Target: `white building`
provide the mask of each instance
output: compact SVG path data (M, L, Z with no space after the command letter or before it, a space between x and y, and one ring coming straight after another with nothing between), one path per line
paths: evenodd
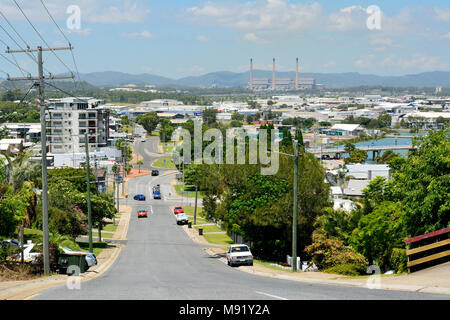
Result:
M50 106L47 112L46 120L47 120L49 152L54 154L71 153L82 153L85 149L85 135L88 134L88 140L89 148L97 148L107 146L109 134L109 110L100 106L104 101L90 98L65 98L63 99L52 99L48 101Z
M332 131L333 131L341 133L341 135L352 135L356 136L360 134L365 129L358 124L336 124L329 130Z

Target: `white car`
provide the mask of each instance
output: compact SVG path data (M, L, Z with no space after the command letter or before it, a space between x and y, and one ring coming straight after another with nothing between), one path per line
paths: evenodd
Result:
M189 219L188 219L187 215L183 213L180 213L176 215L177 224L179 225L186 224L187 224Z
M244 244L240 244L238 245L234 245L230 246L228 251L226 255L227 257L227 261L228 265L232 267L238 265L246 265L253 266L253 256L248 246Z

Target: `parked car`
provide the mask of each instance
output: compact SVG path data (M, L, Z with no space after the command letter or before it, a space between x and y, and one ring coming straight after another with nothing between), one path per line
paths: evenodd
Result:
M177 214L176 217L177 223L178 225L182 225L187 224L189 219L184 213L179 213L181 214Z
M90 267L98 264L97 263L96 255L92 253L79 251L74 251L66 247L62 247L61 249L67 254L81 254L85 255L85 257L88 267Z
M134 200L141 201L145 201L146 199L146 197L144 196L145 195L139 194L134 196Z
M151 172L152 176L159 176L159 171L157 170L152 170L152 174Z
M148 218L147 211L145 210L139 210L138 213L138 218Z
M184 211L182 207L180 206L176 207L174 209L174 214L177 215L183 213L184 213Z
M227 257L227 262L229 266L244 265L248 265L253 266L253 256L248 246L244 244L240 244L238 245L234 245L230 246L228 251L226 255Z

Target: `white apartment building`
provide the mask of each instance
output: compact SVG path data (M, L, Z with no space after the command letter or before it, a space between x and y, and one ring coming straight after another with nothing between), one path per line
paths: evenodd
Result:
M92 150L107 146L109 135L109 109L103 108L104 101L90 98L65 98L61 99L52 99L48 101L49 105L46 117L47 123L47 136L49 148L49 152L54 154L71 153L83 153L85 149L85 134L88 133L88 141L90 150Z

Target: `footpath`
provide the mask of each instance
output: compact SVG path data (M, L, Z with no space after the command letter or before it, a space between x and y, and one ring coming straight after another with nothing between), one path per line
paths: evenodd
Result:
M429 293L438 294L446 294L450 296L450 262L439 265L409 274L393 275L367 276L354 277L318 272L308 272L298 271L296 274L289 270L284 270L275 266L268 267L256 261L253 266L242 266L238 267L240 271L247 272L256 275L309 283L349 286L372 289L391 290ZM219 246L208 242L204 237L199 235L197 230L193 228L189 228L186 224L183 228L190 238L195 242L203 245L205 252L212 256L218 257L221 262L227 265L226 254L227 246Z
M28 300L38 296L44 290L57 286L69 283L73 284L73 278L66 275L55 274L51 276L25 281L4 281L0 282L0 300ZM101 251L97 258L98 264L90 268L86 273L80 274L80 278L81 282L89 281L103 274L115 262L125 244L119 242L108 243L107 247ZM131 206L120 204L120 218L115 220L118 225L111 240L126 240L132 208Z

